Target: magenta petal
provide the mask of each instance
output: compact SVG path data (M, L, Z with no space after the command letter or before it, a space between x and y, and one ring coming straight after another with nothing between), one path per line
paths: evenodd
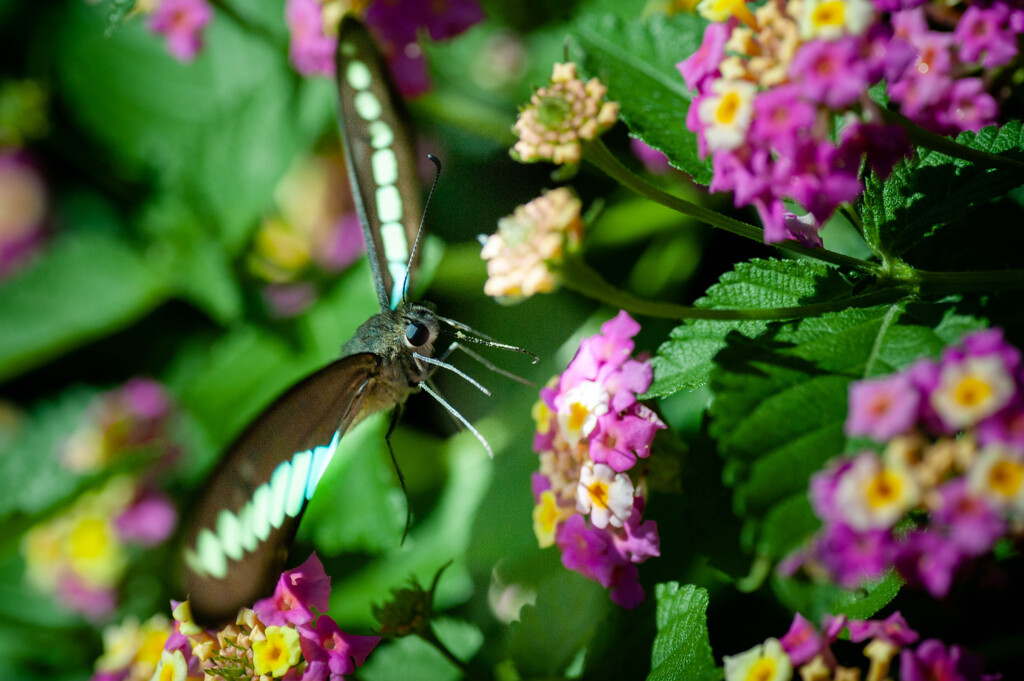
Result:
M657 529L657 523L652 520L641 522L645 503L642 497L635 497L633 510L623 527L621 535L617 533L612 536L615 549L624 560L634 563L641 563L651 557L660 556L660 540Z
M919 634L910 628L900 612L898 610L883 620L869 620L861 621L851 620L848 624L851 641L858 642L878 638L897 646L905 646L915 643L919 638Z
M304 658L308 661L318 661L325 662L332 676L351 674L355 672L356 667L362 665L368 656L380 641L380 637L352 635L342 631L330 616L321 615L316 622L315 627L310 624L304 624L297 627L301 636L300 645Z
M92 620L100 620L111 614L117 606L117 595L114 589L88 586L73 576L66 576L58 583L57 593L64 605Z
M540 503L540 499L543 493L551 489L551 483L549 478L546 475L536 472L531 475L531 484L535 504Z
M576 571L606 587L610 586L614 565L608 553L610 539L607 532L586 526L586 521L582 515L574 514L557 530L556 542L562 551L562 562L566 568Z
M322 660L317 660L309 661L309 658L306 658L308 664L301 677L301 681L327 681L329 674L329 670L326 663ZM302 653L305 657L305 652Z
M177 524L177 512L170 500L163 493L152 490L144 493L116 518L115 523L120 538L129 542L135 542L148 546L154 546L166 540L174 530Z
M819 654L825 646L823 638L815 626L797 612L787 633L780 639L780 643L794 666L800 666L811 660Z
M635 565L630 564L616 566L611 580L610 589L610 597L613 602L626 609L634 609L642 603L645 593L638 580L638 571Z
M283 572L277 584L273 596L257 601L253 608L260 620L266 625L282 626L288 623L298 625L312 621L315 616L313 608L320 612L326 611L328 607L330 588L330 580L314 552L300 567Z
M308 559L300 566L283 574L281 579L287 578L292 586L291 591L299 596L302 602L320 612L326 612L329 606L330 580L316 554L312 553Z
M844 430L847 435L867 436L877 441L883 442L913 429L918 417L920 401L920 393L909 377L904 374L899 373L879 378L858 381L851 384L849 390L849 411Z
M640 326L625 310L621 310L616 316L602 325L601 330L602 334L610 339L627 340L633 338L640 330ZM630 343L630 353L632 350L632 344Z

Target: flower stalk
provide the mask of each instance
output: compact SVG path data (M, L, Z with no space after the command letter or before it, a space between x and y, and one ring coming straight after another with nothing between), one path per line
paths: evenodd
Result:
M601 141L597 140L585 147L583 158L621 184L644 197L678 212L699 220L711 226L760 243L764 241L762 230L754 226L667 193L651 185L624 166L607 148ZM772 245L789 252L814 258L835 265L872 271L876 266L867 261L823 249L805 247L794 241L784 241Z

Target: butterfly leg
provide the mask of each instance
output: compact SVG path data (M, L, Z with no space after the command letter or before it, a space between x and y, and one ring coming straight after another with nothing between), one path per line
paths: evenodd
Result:
M400 403L394 408L388 430L385 436L385 441L395 470L407 505L407 510L406 519L401 542L403 544L408 534L411 524L411 505L409 501L404 477L397 462L391 442L391 437L400 419L405 404Z

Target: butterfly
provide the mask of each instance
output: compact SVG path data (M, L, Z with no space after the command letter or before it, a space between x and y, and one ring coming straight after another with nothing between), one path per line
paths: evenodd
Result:
M442 322L455 327L458 338L482 342L465 334L472 329L436 314L432 306L406 301L406 291L417 270L419 223L423 211L413 138L403 108L371 35L359 21L346 15L338 32L337 77L340 105L340 124L354 198L361 222L381 311L362 324L341 350L341 357L293 386L254 421L233 444L208 481L185 533L186 585L193 615L200 624L233 620L240 609L271 593L284 564L304 509L346 431L370 414L401 406L409 395L423 388L466 425L489 448L473 427L447 404L426 382L436 365L451 369L482 389L471 378L432 355ZM526 351L488 341L488 345Z

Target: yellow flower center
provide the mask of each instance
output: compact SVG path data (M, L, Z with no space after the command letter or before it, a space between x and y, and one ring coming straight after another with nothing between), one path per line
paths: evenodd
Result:
M145 637L135 656L135 661L149 663L155 666L160 661L164 646L168 637L167 633L163 631L151 631Z
M551 498L543 498L539 520L542 526L545 530L549 530L554 525L559 515L557 507L553 502L553 495Z
M70 544L73 557L87 560L99 558L106 551L111 539L106 523L102 520L97 518L86 518L79 522L72 532Z
M900 478L896 475L888 471L882 471L870 480L867 487L867 500L869 505L873 508L878 508L886 506L898 500L902 491L903 484Z
M746 681L770 681L775 678L776 670L776 661L768 657L761 657L751 668L746 678Z
M569 429L572 431L577 431L581 429L586 419L589 414L589 410L583 405L577 402L570 405Z
M989 474L989 484L991 489L1007 497L1012 497L1017 493L1024 479L1024 466L1016 462L1005 460L1001 460L994 465Z
M811 18L812 24L816 27L842 27L845 20L845 4L840 0L831 0L833 1L823 3L817 6L812 13Z
M719 123L725 125L731 124L734 120L741 106L741 100L739 95L734 92L729 92L723 96L719 105L716 111L716 118Z
M608 485L601 481L594 481L587 489L590 496L595 506L604 509L608 509Z
M532 411L532 415L536 425L537 430L540 434L544 435L549 432L551 424L551 411L547 405L542 399L535 403Z
M301 655L298 632L294 628L270 626L265 629L266 641L256 641L252 647L254 655L253 660L255 673L260 676L268 673L277 678L283 676L289 668L297 664Z
M165 664L160 667L160 671L157 677L158 681L173 681L176 670L172 664Z
M957 403L966 407L975 407L981 404L991 396L992 390L991 386L986 382L975 375L967 375L963 379L956 387L954 391L954 398Z

